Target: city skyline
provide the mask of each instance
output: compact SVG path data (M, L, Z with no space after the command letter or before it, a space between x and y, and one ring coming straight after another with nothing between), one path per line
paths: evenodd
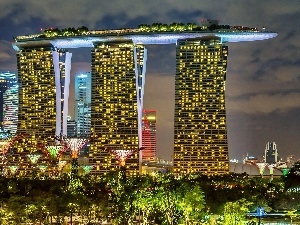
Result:
M222 6L222 2L214 9L212 4L203 4L204 8L201 12L201 4L192 10L178 2L177 6L165 5L165 10L175 10L175 14L168 13L168 17L161 16L163 9L158 10L155 20L144 9L145 16L136 20L131 16L123 14L122 26L127 27L136 27L137 24L158 22L167 23L175 21L180 22L195 22L199 24L199 18L220 18L222 24L239 25L254 27L266 26L268 30L274 30L279 32L279 37L270 40L253 43L229 45L230 54L229 59L226 92L227 116L229 151L230 158L236 158L241 159L247 152L258 157L263 154L265 144L269 141L274 141L278 144L279 157L297 153L299 143L298 139L299 133L299 111L297 99L299 95L299 63L296 59L298 54L296 50L296 41L291 42L291 38L297 37L297 32L292 33L283 24L287 22L274 17L262 18L242 17L238 10L234 10L234 17L229 14L218 15L216 9ZM149 61L147 73L145 96L145 108L157 109L158 155L169 160L173 143L172 139L173 133L169 129L173 127L172 118L174 103L172 90L175 74L174 60L175 53L174 46L149 46ZM14 70L15 52L7 49L8 43L12 38L8 38L8 33L15 35L21 34L20 27L18 32L6 32L4 37L1 33L1 44L5 48L1 48L0 71ZM85 25L90 28L110 28L111 26L120 27L113 17L108 17L109 21L104 20L94 24L86 20L85 24L55 20L59 28ZM72 65L72 76L75 72L85 71L89 69L85 60L85 53L76 57L77 63ZM34 33L41 27L51 27L51 23L46 20L29 28L25 34ZM281 1L276 1L265 15L281 15L275 8L281 6ZM268 6L264 2L259 6L251 4L249 9L257 12ZM242 10L244 5L240 3L233 6L231 2L232 8ZM292 7L280 8L286 12L293 13ZM117 11L128 6L115 4ZM189 6L196 6L196 1L190 1ZM185 19L179 19L177 15L182 15ZM153 52L160 51L159 57ZM287 40L289 44L285 44L282 40ZM296 21L289 19L289 24ZM147 4L155 5L155 1ZM134 7L144 7L138 4ZM19 18L16 13L15 21ZM35 0L29 3L34 4ZM294 16L299 16L296 12ZM116 15L116 19L121 18Z
M228 49L227 43L263 40L276 37L277 33L244 26L221 25L218 20L205 20L199 25L190 23L186 25L182 23L174 23L170 25L139 25L138 29L127 28L100 30L89 30L85 27L70 29L48 29L39 34L21 35L14 38L13 47L17 52L18 78L21 87L19 91L20 105L18 125L18 130L24 129L24 123L33 134L33 138L45 142L54 124L51 126L51 116L56 110L56 137L60 134L65 135L64 117L68 111L69 99L71 58L72 54L68 52L68 48L91 48L91 84L88 88L86 84L78 86L77 75L75 82L75 103L79 102L78 89L90 89L91 103L90 117L91 127L89 157L89 162L94 168L93 173L104 174L118 167L111 156L110 152L128 153L132 155L128 159L126 165L127 171L132 174L137 174L137 164L140 171L143 151L136 151L141 148L148 149L144 144L142 114L143 110L147 57L147 44L165 44L176 43L175 109L174 120L174 140L173 161L174 173L178 174L196 172L202 172L208 174L221 174L229 172L229 161L225 101L225 89ZM49 117L50 111L50 118L46 124L43 116L39 116L42 111L46 112L45 118ZM81 95L89 95L85 90ZM75 116L79 108L75 107Z

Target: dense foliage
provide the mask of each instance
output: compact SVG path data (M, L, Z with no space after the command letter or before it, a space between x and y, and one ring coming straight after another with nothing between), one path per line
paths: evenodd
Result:
M234 219L236 225L245 219L246 213L262 205L267 211L276 210L279 206L289 211L288 204L283 204L291 197L289 193L284 193L284 184L281 178L274 179L258 177L251 178L244 174L231 174L220 176L207 176L199 174L192 174L176 178L173 174L158 174L151 176L126 177L120 172L114 172L104 177L98 178L87 175L70 179L69 175L57 180L46 179L12 178L0 177L0 224L18 224L38 221L43 224L62 223L67 220L78 221L89 223L106 220L118 224L134 224L139 218L143 218L143 224L191 224L196 221L203 223L209 223L213 220L221 220L222 224L227 224ZM217 217L211 215L222 215Z

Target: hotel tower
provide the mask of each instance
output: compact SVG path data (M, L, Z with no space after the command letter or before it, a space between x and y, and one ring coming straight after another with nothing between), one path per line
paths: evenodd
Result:
M112 151L135 151L126 162L126 168L129 174L136 175L139 171L139 150L141 146L142 128L142 115L145 74L146 50L143 45L134 45L132 41L123 42L101 42L96 44L92 51L92 90L91 113L91 129L92 137L89 158L91 164L95 166L95 174L105 174L112 170L117 170L119 166L114 155L112 155Z
M141 25L136 29L95 30L79 29L71 33L58 30L48 30L41 34L16 37L12 45L17 51L19 95L18 132L28 133L29 137L17 148L20 152L24 150L33 151L37 141L49 142L54 135L67 134L67 122L69 89L71 62L71 54L65 49L78 48L91 48L91 80L90 135L89 164L93 166L92 174L104 174L125 166L128 174L135 175L141 172L142 153L146 144L143 140L143 124L145 120L143 116L143 101L147 55L146 45L155 44L176 44L175 105L174 138L174 150L173 155L174 173L179 174L198 172L209 174L223 174L229 172L229 166L226 121L225 98L225 90L226 72L228 51L227 42L243 42L269 39L277 36L277 33L241 26L218 25L218 21L208 21L199 26L195 24L179 25L174 24L161 26Z
M56 135L67 135L67 124L68 106L71 60L72 54L62 49L56 49L52 46L38 46L36 47L25 47L20 49L17 54L18 79L19 87L19 97L18 128L18 133L26 134L27 138L23 142L24 145L19 145L19 151L23 151L22 148L26 148L27 151L32 152L36 151L36 144L39 142L46 144L51 144L47 142L53 142Z
M219 38L211 37L206 38L179 40L176 49L176 65L175 88L175 110L174 133L174 152L173 159L174 173L183 173L200 172L210 174L220 174L229 172L229 164L227 138L226 123L225 98L225 87L228 47L223 45Z

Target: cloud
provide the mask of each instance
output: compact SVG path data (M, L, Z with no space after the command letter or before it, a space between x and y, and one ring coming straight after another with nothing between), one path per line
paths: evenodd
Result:
M155 22L172 22L176 19L189 18L198 21L205 16L210 16L228 23L234 24L239 23L249 25L267 26L260 24L275 25L271 23L274 16L291 15L299 12L299 5L297 1L289 1L289 4L279 0L270 2L268 1L219 1L189 0L185 1L177 0L166 0L162 1L158 0L147 1L135 0L128 1L112 0L108 1L88 0L66 0L62 1L52 0L45 1L29 0L24 1L18 0L2 0L0 4L0 8L4 9L0 16L0 18L11 16L15 24L21 24L31 20L31 18L41 18L45 21L50 21L56 23L60 26L80 25L84 24L94 28L96 22L101 20L108 15L112 18L119 18L118 15L122 15L122 20L110 21L121 26L138 17L146 17L151 19ZM259 21L254 15L263 15Z
M273 94L259 94L248 97L247 98L231 99L227 102L227 109L231 112L236 113L240 113L240 112L248 114L268 114L276 112L277 113L285 113L288 111L300 108L300 102L296 100L300 99L300 92L291 92L293 93L281 94L283 93Z
M0 62L5 61L7 61L11 59L11 55L5 52L0 52Z
M10 42L2 40L0 40L0 71L16 71L16 53L12 46Z
M12 53L16 53L13 49L11 43L7 41L1 40L0 41L0 62L4 62L10 60L12 60Z

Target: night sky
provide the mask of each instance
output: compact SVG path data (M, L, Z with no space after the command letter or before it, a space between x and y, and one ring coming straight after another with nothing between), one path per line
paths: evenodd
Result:
M295 155L296 159L300 158L300 11L299 0L264 0L231 1L227 0L193 0L127 0L101 0L49 0L45 1L37 0L0 0L0 71L5 72L9 71L17 73L16 64L16 53L10 44L14 36L40 33L41 28L62 28L86 26L91 29L136 28L141 24L164 23L169 24L175 22L200 24L201 19L219 19L221 24L240 25L260 28L264 27L269 31L278 32L278 37L262 41L251 42L229 43L229 50L226 89L226 101L229 153L230 158L241 160L247 153L262 159L267 141L276 142L279 153L279 157L285 160L288 155ZM148 56L145 93L145 108L157 110L158 157L170 160L173 149L173 137L175 58L175 45L148 45ZM90 49L69 49L73 53L72 62L72 75L79 72L90 71Z

